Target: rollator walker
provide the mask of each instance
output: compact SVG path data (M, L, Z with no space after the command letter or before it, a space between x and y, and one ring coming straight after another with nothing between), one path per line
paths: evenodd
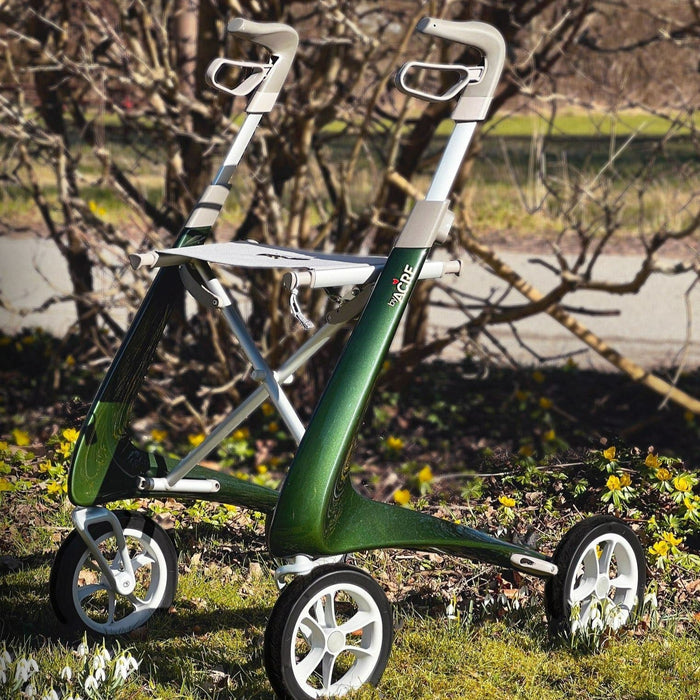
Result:
M485 23L423 18L417 32L478 49L483 58L478 66L408 62L396 72L396 87L407 95L430 101L455 100L454 126L424 200L416 202L388 256L357 256L241 242L206 244L230 190L229 182L263 115L272 111L299 44L296 31L287 25L234 19L227 31L265 47L272 56L267 64L216 58L207 71L209 84L234 96L249 96L245 118L217 174L192 211L173 248L129 256L133 267L159 269L98 391L76 443L68 484L75 528L60 547L51 572L51 600L57 616L68 625L102 635L119 635L144 625L155 611L171 606L177 588L177 554L169 537L158 524L141 513L107 509L109 502L137 498L202 499L254 509L266 514L268 552L281 562L274 575L281 590L265 631L264 658L269 679L278 697L299 699L341 696L365 683L379 683L392 645L392 609L382 589L367 572L345 563L346 554L389 548L451 553L546 579L545 604L551 628L558 633L589 625L600 600L615 608L614 627L628 623L642 600L645 586L644 554L636 535L624 522L608 516L595 516L578 523L563 537L552 557L453 522L365 497L355 490L349 477L350 450L378 375L412 293L419 281L460 272L460 261L430 261L431 248L447 239L452 221L448 196L478 123L486 118L505 60L506 46L498 31ZM141 450L127 438L130 411L183 285L203 307L220 311L250 363L258 387L196 447L179 460ZM233 297L215 275L211 266L282 269L293 313L305 323L296 298L300 288L352 288L309 339L276 370L268 365L252 337ZM265 402L273 404L299 447L279 492L200 465L201 461ZM355 326L308 424L304 426L284 392L284 386L342 327ZM454 83L441 95L414 88L412 77L424 70L450 73ZM249 74L233 89L220 81L221 72L230 67L243 68Z

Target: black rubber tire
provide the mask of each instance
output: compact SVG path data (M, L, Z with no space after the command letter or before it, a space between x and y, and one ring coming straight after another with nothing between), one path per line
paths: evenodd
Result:
M170 608L177 588L177 552L171 539L165 531L149 517L139 513L128 511L114 511L130 542L138 541L141 548L145 548L157 555L147 572L143 570L138 578L141 586L152 585L153 576L164 576L165 580L156 586L156 598L148 602L148 607L136 613L135 609L130 613L127 606L123 617L111 624L92 617L82 607L76 598L80 572L95 567L84 567L85 561L90 558L88 549L77 531L73 530L64 541L56 554L50 576L50 600L54 611L59 620L73 633L91 632L101 635L116 635L125 634L145 624L156 611ZM112 528L106 521L90 527L90 533L98 544L113 539ZM155 574L152 567L159 562L159 568ZM124 601L125 597L120 595L119 600Z
M646 582L646 563L643 549L636 534L627 524L615 517L606 515L600 515L588 518L578 523L567 532L557 546L553 559L559 570L557 575L548 580L545 587L545 604L550 632L553 636L571 635L571 606L568 595L578 574L577 565L581 556L591 545L611 534L621 537L628 543L633 554L637 577L635 596L637 601L631 608L625 625L633 619L643 602Z
M292 652L292 644L296 645L298 623L314 601L328 597L320 594L329 587L339 587L339 592L352 595L343 590L343 586L358 588L372 600L378 614L373 623L362 625L360 635L363 648L371 644L375 651L371 668L362 668L361 683L377 684L383 674L391 651L393 626L391 606L383 590L372 577L362 570L343 564L321 565L306 576L297 577L283 589L273 609L266 629L264 643L264 664L271 684L278 697L283 699L302 700L317 697L317 693L312 694L300 684L294 672L294 667L297 661ZM349 692L350 688L342 685L332 690L328 697L339 697ZM357 656L342 651L355 659L350 667L360 663L370 666L370 662L357 662ZM334 604L334 625L337 625L337 609ZM376 643L372 641L375 634L382 635ZM344 676L332 682L340 684ZM348 619L353 619L354 611ZM346 674L348 668L340 672Z

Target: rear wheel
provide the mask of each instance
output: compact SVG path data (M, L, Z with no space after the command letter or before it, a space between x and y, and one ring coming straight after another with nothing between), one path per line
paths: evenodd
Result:
M551 631L556 634L570 634L580 630L605 627L615 630L629 623L643 600L646 580L646 567L643 549L635 533L627 524L612 516L594 516L579 523L569 530L559 544L554 555L554 562L559 570L556 576L549 580L545 588L546 609Z
M143 625L157 610L170 607L177 587L177 552L167 533L151 519L141 514L118 510L116 514L123 529L136 582L134 590L125 595L113 589L101 570L94 555L90 551L76 530L72 531L59 549L52 568L50 580L50 597L53 608L58 618L73 630L87 630L103 635L125 634ZM90 527L90 533L111 568L117 572L124 569L114 532L108 522L101 522Z
M391 606L380 586L364 571L345 565L327 565L319 567L306 576L298 577L284 588L274 607L266 629L264 648L265 666L272 686L278 697L299 700L323 697L340 697L366 683L376 684L383 674L391 649L393 627Z

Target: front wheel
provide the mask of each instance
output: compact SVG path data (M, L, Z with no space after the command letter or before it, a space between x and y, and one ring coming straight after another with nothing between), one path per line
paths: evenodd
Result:
M570 635L580 630L609 628L615 630L627 625L643 600L646 580L646 567L643 549L634 531L619 519L609 516L594 516L579 523L569 530L558 545L554 555L554 562L560 571L545 586L545 600L550 629L554 634Z
M103 574L94 556L89 550L77 531L73 530L62 544L55 558L50 577L50 595L52 606L58 618L71 629L92 631L101 635L117 635L127 633L145 624L155 611L171 606L177 585L177 555L174 545L165 531L151 519L141 514L124 511L115 511L123 530L136 583L135 589L126 595L114 590ZM116 571L123 569L115 535L109 522L100 522L90 527L90 533L111 568Z
M354 567L333 564L320 566L306 576L298 577L284 588L274 607L266 629L264 644L265 667L271 684L279 698L298 700L323 697L340 697L366 683L377 684L383 673L391 650L393 624L391 606L382 589L368 574Z

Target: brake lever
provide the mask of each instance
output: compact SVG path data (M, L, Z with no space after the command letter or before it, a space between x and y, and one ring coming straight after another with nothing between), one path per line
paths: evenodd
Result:
M209 65L206 72L206 81L212 87L235 97L248 95L256 89L262 82L273 67L272 63L267 64L223 58L216 58ZM232 88L220 83L217 79L217 74L223 66L254 70L254 72L243 80L240 84Z
M445 102L452 99L465 89L467 85L478 83L482 78L486 70L486 66L473 66L469 67L458 64L440 64L414 61L410 61L403 64L396 73L394 80L396 87L405 94L433 102ZM458 73L458 79L456 83L447 89L444 93L437 95L410 86L407 81L407 76L412 69L424 69Z

